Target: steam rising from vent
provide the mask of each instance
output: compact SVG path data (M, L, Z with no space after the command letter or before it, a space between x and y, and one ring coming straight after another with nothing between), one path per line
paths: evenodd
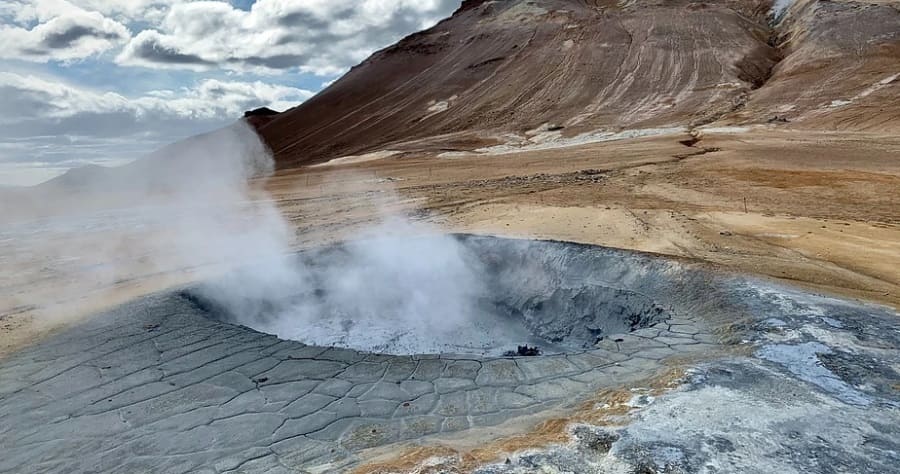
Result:
M391 340L396 346L404 331L440 331L448 335L473 315L480 274L454 239L440 236L412 243L385 237L435 233L427 226L378 210L374 225L344 247L345 257L333 266L313 271L293 253L294 231L260 181L251 179L273 173L274 160L253 129L242 123L173 145L124 167L76 171L32 190L32 213L2 216L11 224L0 230L3 281L10 288L15 282L43 280L47 283L16 294L11 306L0 308L3 314L29 310L44 319L68 319L152 290L191 281L206 280L198 292L215 305L225 308L242 324L263 323L270 332L297 339L313 333L314 340L341 345L347 337L365 337L374 351ZM379 333L376 328L394 327L393 334Z
M436 348L442 352L478 351L481 347L465 346L465 341L484 340L484 335L507 329L491 326L492 321L481 318L478 302L484 291L479 264L455 238L434 233L426 226L390 215L379 225L369 229L359 239L345 243L322 258L291 257L271 260L242 268L232 274L205 284L196 290L196 295L227 315L225 319L282 337L322 346L350 347L366 351L394 353L427 353L436 351L434 340L445 340L445 345ZM482 333L474 339L471 333Z
M184 261L200 258L205 262L227 262L229 270L223 277L211 279L200 287L198 294L214 304L227 309L237 323L264 327L267 331L288 338L328 345L355 346L374 351L400 347L415 352L417 336L430 331L451 338L458 327L472 326L478 290L482 287L473 259L466 259L462 247L454 238L438 235L435 229L390 213L383 207L374 209L376 224L365 229L343 247L344 257L314 270L292 252L290 227L273 202L258 195L252 200L246 177L272 170L272 158L260 145L255 133L247 134L247 127L239 127L230 134L239 143L213 144L212 149L233 162L217 182L197 190L189 186L178 190L177 206L197 210L181 217L178 242ZM429 234L431 238L406 240L391 237ZM212 204L196 195L217 196ZM200 175L213 172L201 168Z
M216 274L224 266L274 258L289 251L293 234L273 202L249 178L269 175L275 167L271 155L250 127L243 123L177 143L120 168L91 167L74 171L36 187L11 191L0 212L0 316L12 316L40 331L42 327L63 323L148 292Z
M648 327L670 318L670 310L649 296L666 284L664 265L625 257L614 251L569 243L532 241L468 235L380 236L303 251L297 255L295 267L303 278L302 285L267 286L263 292L228 293L221 291L252 280L252 268L214 284L191 289L182 293L210 318L234 323L316 346L335 346L388 354L470 354L478 356L528 356L589 351L601 340ZM388 229L409 229L409 223L393 222Z
M137 218L163 234L160 239L149 239L142 246L146 258L162 260L166 268L200 268L212 265L237 265L258 260L273 259L290 251L292 232L275 204L260 186L251 186L250 178L267 176L274 171L274 162L269 152L252 129L242 121L232 126L186 142L142 161L132 172L137 190L146 185L139 197L142 204L133 210Z

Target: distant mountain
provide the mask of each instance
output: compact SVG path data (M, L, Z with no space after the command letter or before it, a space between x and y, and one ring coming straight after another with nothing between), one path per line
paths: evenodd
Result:
M418 150L467 149L505 141L504 134L553 129L567 135L598 131L712 124L773 123L777 126L879 131L900 130L900 13L897 2L797 1L726 0L722 1L656 0L607 1L603 0L467 0L450 18L371 56L321 93L298 106L256 125L283 167L320 162L340 156L356 155L382 148Z
M72 192L88 190L95 192L110 191L141 196L157 192L180 192L208 185L243 183L244 178L268 173L273 167L271 158L251 127L240 121L227 127L175 142L123 166L109 167L90 165L72 169L57 177L36 186L38 190Z
M49 188L54 188L74 190L79 189L93 189L100 190L114 186L116 181L115 176L121 168L114 168L95 165L86 165L76 168L70 169L61 175L40 184L36 187Z
M280 112L271 109L267 107L261 107L256 109L244 112L244 119L251 125L256 128L259 128L274 119Z

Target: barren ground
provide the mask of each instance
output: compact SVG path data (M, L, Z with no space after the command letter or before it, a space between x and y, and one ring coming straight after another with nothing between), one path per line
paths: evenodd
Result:
M403 199L402 205L421 218L438 222L447 230L568 240L704 260L733 270L782 279L830 292L900 306L900 139L888 136L815 132L784 132L760 130L742 134L708 133L692 148L678 142L691 137L675 135L504 155L443 158L427 157L400 157L336 167L309 169L276 177L270 185L305 244L337 238L356 223L365 221L385 189L394 188ZM342 179L347 185L322 184Z

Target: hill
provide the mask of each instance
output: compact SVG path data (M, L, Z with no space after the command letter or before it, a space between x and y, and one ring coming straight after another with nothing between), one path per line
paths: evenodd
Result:
M685 127L770 123L790 127L882 131L900 128L900 75L900 12L894 2L866 3L807 0L770 2L761 0L683 1L466 0L452 16L429 30L414 34L371 56L314 98L259 125L260 132L272 149L281 168L385 149L425 151L468 150L484 146L538 141L550 133L571 137L582 134Z

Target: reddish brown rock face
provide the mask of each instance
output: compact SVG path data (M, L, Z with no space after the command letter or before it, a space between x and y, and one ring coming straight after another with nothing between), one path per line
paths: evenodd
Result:
M803 128L894 133L900 128L900 26L900 4L893 2L856 3L852 2L825 2L802 0L794 3L774 26L772 43L781 50L784 58L773 70L770 78L761 88L750 95L745 108L728 121L745 123L781 116Z
M896 110L896 83L890 76L889 58L897 59L900 15L895 7L801 1L789 6L777 20L770 15L770 1L694 2L635 2L621 7L618 2L545 0L492 2L466 1L452 17L373 55L319 95L259 126L283 168L384 148L423 151L470 148L502 141L501 134L554 126L567 136L590 131L679 126L688 127L711 123L765 123L778 115L778 123L811 122L863 128L884 124L877 117L847 122L839 117L857 117L878 96Z

